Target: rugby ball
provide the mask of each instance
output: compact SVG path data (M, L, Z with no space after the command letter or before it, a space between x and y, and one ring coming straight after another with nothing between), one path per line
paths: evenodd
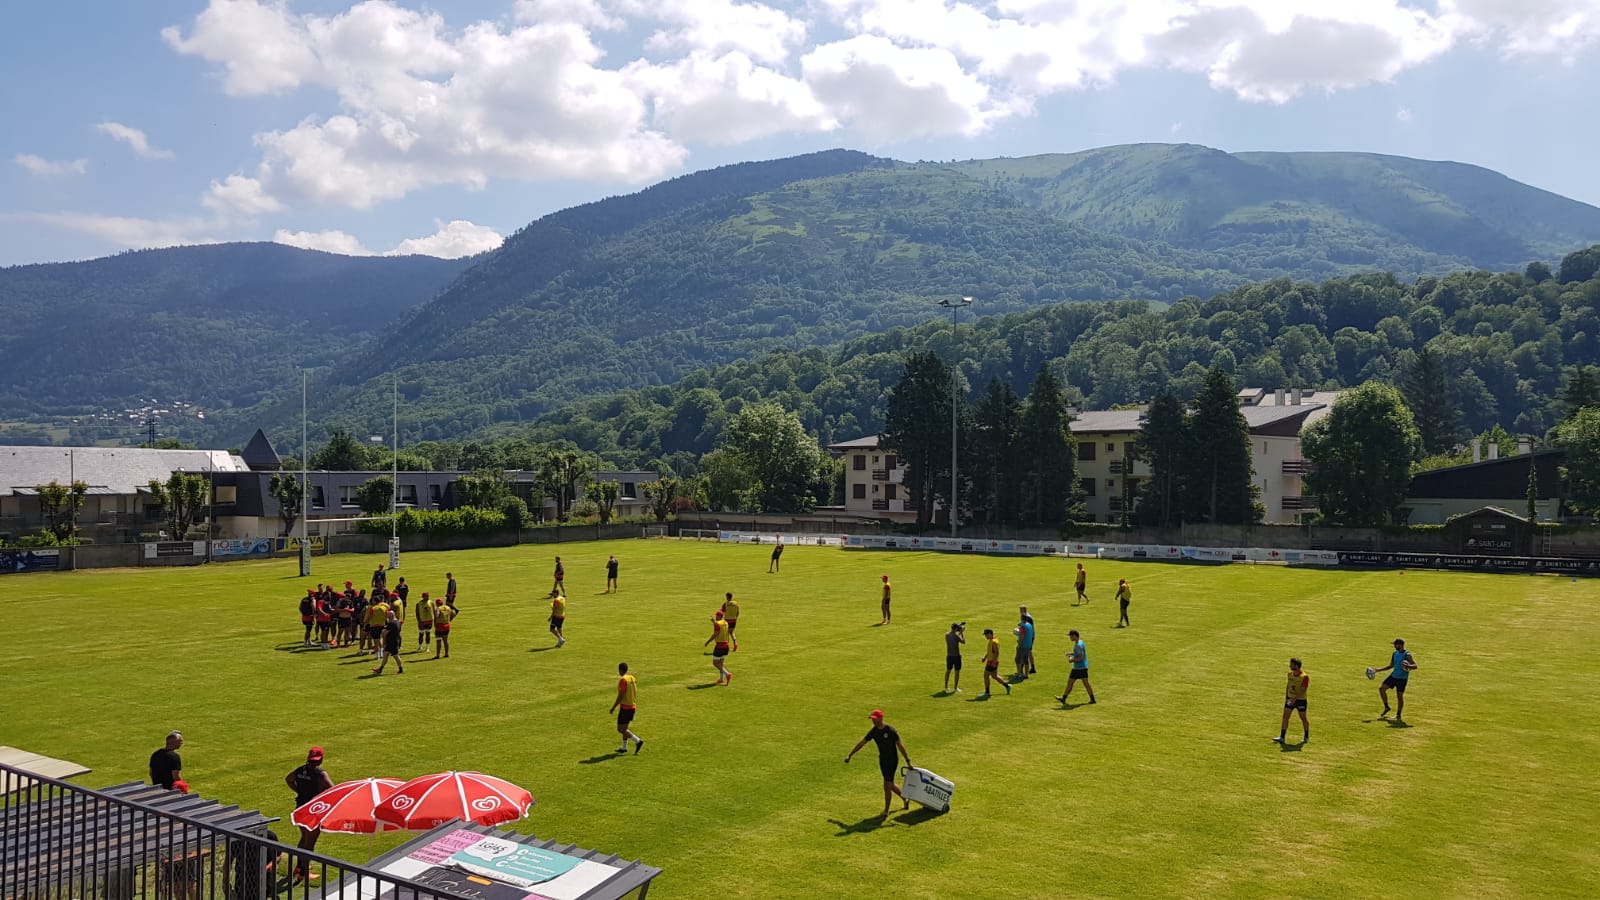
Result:
M1375 679L1376 671L1373 667L1368 667L1365 671L1366 677L1370 680Z

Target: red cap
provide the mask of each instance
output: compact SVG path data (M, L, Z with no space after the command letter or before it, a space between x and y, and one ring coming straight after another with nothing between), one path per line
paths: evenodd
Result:
M173 788L185 794L190 793L190 786L185 780L174 780Z
M347 580L347 581L343 583L347 586L352 586L354 582Z
M875 709L869 714L869 718L874 720L881 721L884 717L884 712L880 709Z
M719 609L714 612L714 619L723 619L724 615L723 611Z
M886 574L885 574L881 576L883 581L887 581L890 577Z
M323 760L324 756L323 748L319 747L311 747L308 753L307 761L319 761Z

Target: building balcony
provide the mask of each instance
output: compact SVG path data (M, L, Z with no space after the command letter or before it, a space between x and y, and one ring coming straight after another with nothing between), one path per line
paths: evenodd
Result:
M1281 506L1283 511L1316 511L1318 507L1317 499L1313 496L1283 496Z
M884 469L873 469L871 472L871 479L874 481L888 481L890 476L888 470Z
M1108 498L1108 507L1111 512L1121 512L1123 509L1123 498L1119 495L1115 495Z
M888 499L872 499L872 509L878 511L888 511L890 502Z
M1114 459L1109 462L1109 471L1111 475L1123 475L1131 467L1124 459Z
M1308 460L1286 460L1281 463L1281 474L1285 476L1305 476L1310 472L1312 465Z

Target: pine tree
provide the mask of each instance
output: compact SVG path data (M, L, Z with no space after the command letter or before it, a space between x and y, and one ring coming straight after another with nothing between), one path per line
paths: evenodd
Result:
M917 352L908 357L901 379L889 392L881 447L895 453L906 466L905 486L916 506L918 529L925 529L930 524L934 503L940 499L948 500L949 470L951 438L952 371L937 355L929 352Z
M1171 392L1163 391L1154 396L1144 417L1137 443L1139 457L1150 464L1151 476L1141 492L1137 509L1137 518L1141 524L1163 527L1173 527L1183 506L1181 491L1181 472L1185 444L1187 439L1184 410L1179 400Z
M981 510L983 520L990 523L1018 521L1018 502L1024 479L1021 469L1018 439L1021 423L1021 400L1010 386L995 378L990 383L974 414L974 428L967 470L972 473L972 504L975 518Z
M1449 451L1462 436L1462 419L1455 392L1441 360L1437 354L1424 346L1405 371L1401 386L1404 401L1411 411L1421 436L1423 452L1430 455Z
M1182 493L1186 520L1228 524L1252 523L1261 517L1256 500L1259 491L1253 483L1253 464L1248 426L1238 405L1236 384L1231 376L1219 367L1208 372L1186 423L1187 440L1181 469Z
M1025 403L1021 420L1019 443L1024 461L1025 483L1031 488L1022 497L1022 520L1038 523L1058 523L1066 519L1077 481L1076 466L1076 443L1069 427L1070 417L1062 388L1047 364L1040 367Z

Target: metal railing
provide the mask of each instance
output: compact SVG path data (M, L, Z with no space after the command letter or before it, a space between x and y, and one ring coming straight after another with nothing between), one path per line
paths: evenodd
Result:
M1312 511L1318 509L1318 502L1316 496L1301 496L1287 495L1282 498L1281 509L1288 511L1299 510Z
M0 900L76 900L81 897L114 900L285 900L292 898L395 898L399 900L453 900L462 896L275 841L268 827L275 819L197 796L134 782L97 791L0 765Z
M1308 475L1312 467L1310 462L1306 460L1284 460L1281 464L1281 474L1285 476L1303 476Z

